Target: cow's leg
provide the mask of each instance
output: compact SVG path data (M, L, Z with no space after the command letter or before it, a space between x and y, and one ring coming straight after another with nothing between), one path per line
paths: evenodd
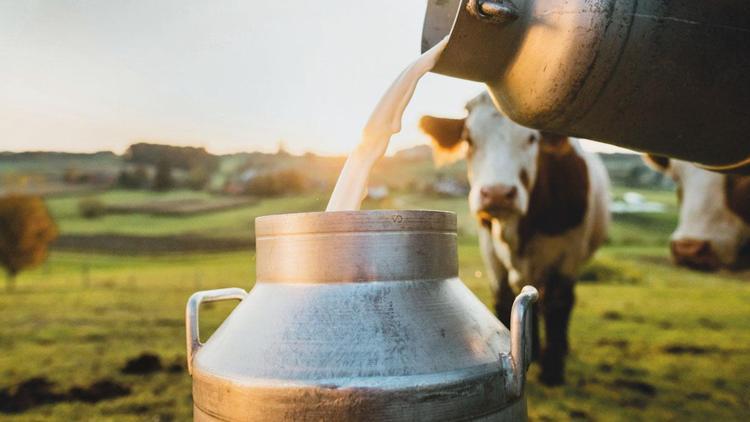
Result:
M509 328L511 309L515 295L511 289L509 283L507 270L500 261L495 253L491 232L488 227L480 226L478 232L479 241L481 253L485 265L493 296L496 315L505 326Z
M509 284L507 272L503 272L500 280L498 280L498 288L495 293L495 311L498 318L506 327L510 328L510 321L512 306L515 298L515 294L512 290Z
M540 356L540 338L539 315L539 311L538 306L534 306L532 310L532 361L538 361Z
M565 357L568 351L568 329L569 321L574 302L573 279L556 275L547 280L541 292L540 309L543 314L545 326L545 347L542 352L541 361L542 370L539 380L548 385L559 385L564 383L564 371Z

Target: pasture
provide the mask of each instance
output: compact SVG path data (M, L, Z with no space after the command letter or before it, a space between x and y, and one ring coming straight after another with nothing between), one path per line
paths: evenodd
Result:
M283 198L269 199L246 206L241 206L209 213L198 213L177 218L170 215L156 215L149 213L120 213L89 220L81 216L77 206L82 197L74 196L49 199L48 205L63 234L107 234L138 235L155 237L167 235L196 235L208 237L241 237L246 238L252 236L252 223L257 216L287 211L296 212L318 208L325 200L320 195L295 198ZM162 193L146 191L131 191L115 190L92 196L109 206L124 206L134 203L144 203L151 201L209 200L213 197L206 192L180 191Z
M184 368L185 349L183 319L185 300L196 290L235 286L251 289L254 275L254 252L250 250L207 254L134 256L54 252L45 266L21 275L15 293L0 293L0 420L18 421L49 420L189 420L191 416L191 381ZM535 381L538 368L532 364L527 392L531 419L540 421L589 420L748 420L750 413L750 273L703 274L675 268L668 261L666 240L676 221L674 193L662 191L644 191L645 197L668 204L665 214L629 214L616 217L609 242L582 274L571 325L572 352L568 360L568 384L561 388L545 388ZM252 237L252 218L262 214L323 209L325 198L313 195L265 200L245 207L180 218L139 214L106 216L92 221L78 217L75 197L53 199L48 202L64 233L137 233L147 236L198 233L207 236ZM442 209L456 211L459 216L461 278L488 306L491 302L472 223L463 199L440 198L405 193L379 203L368 203L369 207ZM233 303L207 306L201 315L204 338L232 311ZM45 378L28 386L22 411L8 414L8 399L16 393L20 384L36 377ZM122 371L128 361L145 353L156 355L160 361L140 371ZM150 193L114 192L102 194L101 199L111 203L146 200ZM108 395L82 394L97 386L109 386ZM182 193L169 194L178 197L201 194Z

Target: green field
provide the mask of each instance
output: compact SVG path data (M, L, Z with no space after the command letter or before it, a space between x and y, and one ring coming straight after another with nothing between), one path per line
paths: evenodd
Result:
M94 219L87 219L81 216L78 209L78 204L81 198L75 196L49 199L48 205L63 234L119 234L152 236L175 235L197 235L209 237L243 237L252 236L252 223L257 216L282 212L297 212L315 209L322 209L326 206L322 195L310 195L293 198L266 199L255 205L228 210L179 218L144 214L123 214L107 215ZM211 195L205 192L181 191L162 193L147 191L136 191L118 190L91 196L109 205L144 202L151 200L190 199L210 199Z
M655 190L644 195L669 204L669 213L655 215L636 214L617 217L608 243L583 273L571 326L572 351L568 361L568 384L561 388L546 388L534 381L539 368L532 364L528 391L531 420L747 420L750 416L750 274L723 273L708 275L674 268L668 261L666 242L676 220L674 194ZM148 375L128 375L120 372L127 360L147 351L158 355L165 367L185 364L183 314L186 299L196 290L233 286L252 288L254 269L253 251L182 256L132 257L54 252L46 265L20 276L15 293L0 293L0 391L33 377L47 377L57 392L107 379L130 388L130 395L94 403L75 401L36 406L20 414L0 414L0 420L189 420L191 416L190 379L184 369L164 370ZM104 232L152 235L187 233L249 237L252 218L263 214L324 208L324 201L318 195L268 200L240 209L184 218L122 215L87 221L77 216L77 198L59 198L49 202L63 232L88 233ZM488 306L491 300L465 200L405 195L378 203L368 203L368 207L447 209L459 213L461 278ZM232 303L209 306L201 315L204 333L211 333L232 309ZM102 195L104 201L141 201L151 193L113 192ZM196 195L182 192L173 195Z

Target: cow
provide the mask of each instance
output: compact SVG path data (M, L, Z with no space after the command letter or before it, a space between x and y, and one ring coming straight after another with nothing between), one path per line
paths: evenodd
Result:
M677 186L677 195L680 207L678 226L671 236L670 249L673 262L678 265L705 271L714 271L721 268L738 269L747 266L750 249L750 176L718 173L705 170L690 162L653 155L645 155L645 162L673 179Z
M548 385L563 385L565 357L568 351L568 325L574 302L574 285L580 268L605 240L609 219L609 179L606 170L598 157L582 150L577 140L525 127L515 123L499 112L488 95L483 93L466 104L467 118L457 119L423 116L420 121L420 128L432 138L436 160L440 162L466 157L470 184L469 206L478 223L478 238L494 296L496 315L508 327L513 299L526 283L535 286L541 293L532 318L532 347L534 359L541 363L540 381ZM545 345L541 348L539 326L540 317L545 321Z

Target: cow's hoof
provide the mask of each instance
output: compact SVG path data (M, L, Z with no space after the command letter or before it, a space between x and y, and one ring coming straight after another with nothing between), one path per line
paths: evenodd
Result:
M564 374L561 372L553 372L549 371L547 372L542 371L539 376L539 381L543 384L551 387L564 385L565 381L564 378Z

